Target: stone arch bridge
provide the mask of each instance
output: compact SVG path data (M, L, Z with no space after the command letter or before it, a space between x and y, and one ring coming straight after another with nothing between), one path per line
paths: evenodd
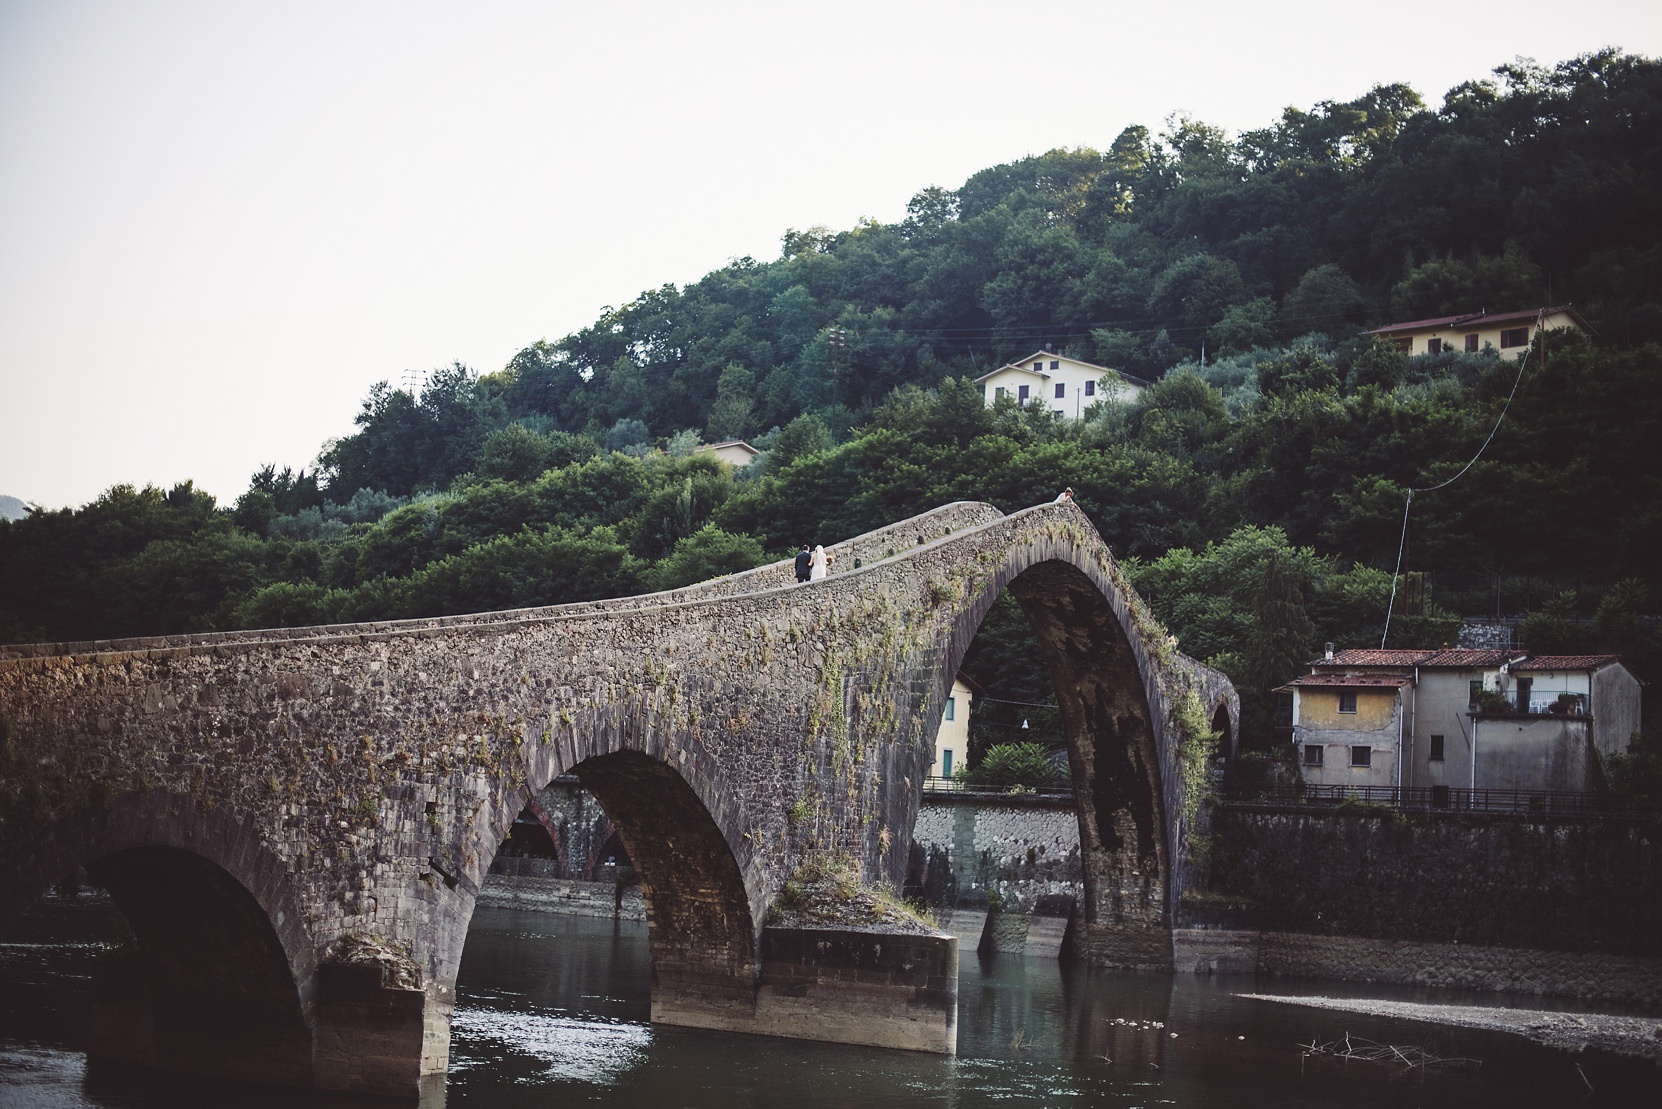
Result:
M648 892L654 1021L949 1052L955 1049L956 949L950 936L789 931L770 922L770 909L803 863L832 856L856 861L870 884L901 883L933 741L954 674L990 605L1008 587L1032 622L1059 698L1079 809L1087 894L1074 935L1077 954L1108 966L1166 969L1208 728L1233 736L1238 703L1223 677L1179 655L1127 585L1108 548L1074 505L1044 505L1006 516L986 504L956 503L839 545L831 578L797 585L788 561L669 593L584 604L417 621L0 649L0 926L82 864L116 897L139 941L97 984L89 1051L165 1068L303 1086L409 1095L447 1068L455 980L476 894L496 851L533 790L574 771L613 818Z

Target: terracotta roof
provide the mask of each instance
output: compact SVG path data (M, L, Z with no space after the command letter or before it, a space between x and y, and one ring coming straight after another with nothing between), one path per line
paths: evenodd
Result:
M1561 313L1569 315L1576 324L1584 330L1591 330L1584 319L1568 304L1503 312L1482 312L1394 323L1364 332L1371 335L1459 326L1469 327L1488 326L1534 319L1540 316L1549 316Z
M1600 654L1598 655L1551 655L1533 656L1526 661L1510 668L1514 671L1590 671L1618 662L1621 656L1612 654Z
M1373 666L1391 666L1404 667L1416 665L1423 660L1436 654L1435 650L1394 650L1357 648L1337 651L1331 658L1320 658L1312 661L1310 665L1320 667Z
M1413 684L1409 675L1375 674L1338 674L1320 673L1300 676L1287 683L1277 691L1295 688L1398 688Z
M1500 666L1525 657L1524 652L1510 649L1447 649L1439 651L1421 663L1421 667L1470 668Z
M1524 656L1522 652L1498 649L1445 649L1349 649L1336 652L1333 657L1313 660L1310 665L1317 668L1376 667L1394 667L1471 668L1499 666Z

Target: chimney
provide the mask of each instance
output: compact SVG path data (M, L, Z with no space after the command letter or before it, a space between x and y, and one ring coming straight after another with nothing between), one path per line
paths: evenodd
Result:
M1325 645L1325 660L1330 661L1334 658L1334 642L1327 642Z

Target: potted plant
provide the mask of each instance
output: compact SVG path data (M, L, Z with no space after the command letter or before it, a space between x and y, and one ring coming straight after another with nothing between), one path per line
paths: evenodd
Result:
M1497 689L1484 688L1477 691L1476 696L1476 711L1480 714L1503 714L1510 711L1511 705L1505 693Z

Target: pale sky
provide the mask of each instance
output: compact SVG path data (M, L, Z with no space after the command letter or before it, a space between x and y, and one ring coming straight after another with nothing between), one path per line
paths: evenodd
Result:
M189 478L228 505L263 463L310 468L325 440L346 434L369 388L457 360L488 374L537 338L558 339L652 287L689 283L738 256L775 260L784 230L902 219L908 198L932 184L956 189L972 172L1058 147L1105 147L1128 124L1159 130L1176 111L1235 132L1270 125L1284 107L1355 98L1377 83L1408 82L1434 107L1448 89L1523 55L1548 65L1603 46L1662 56L1662 5L1653 0L1338 3L1189 0L1119 5L1108 0L752 2L383 2L267 0L0 0L0 491L51 508L84 504L115 483L171 485Z

